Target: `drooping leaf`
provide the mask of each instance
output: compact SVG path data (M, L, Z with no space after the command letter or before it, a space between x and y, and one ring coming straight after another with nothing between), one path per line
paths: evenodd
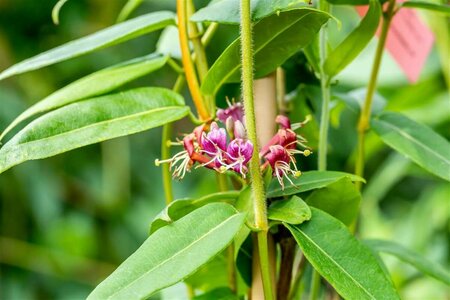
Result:
M297 225L284 224L291 232L308 260L313 266L336 290L344 299L399 299L392 283L383 271L369 249L355 238L341 222L322 211L312 207L312 216L310 221Z
M194 297L192 300L237 300L239 299L237 295L231 291L231 289L227 287L221 287L219 288L218 288L208 292Z
M18 124L28 118L39 113L45 112L77 101L109 92L135 79L145 75L160 68L166 63L168 58L164 56L150 55L136 59L93 73L74 82L53 93L39 102L29 108L21 114L4 130L0 136L0 140L12 129Z
M382 252L390 254L395 256L399 259L411 265L416 268L423 273L443 282L450 286L450 272L439 265L427 259L414 251L411 250L404 247L399 244L392 241L380 240L366 240L363 242L376 252Z
M361 195L356 187L348 177L344 177L333 183L323 188L316 190L306 199L306 203L311 206L315 207L324 211L336 218L349 227L356 219L358 215L361 199Z
M299 224L311 219L311 212L309 207L299 196L294 196L287 200L274 201L270 206L268 210L268 219L291 224Z
M269 186L267 191L267 195L269 198L285 196L297 194L315 189L324 187L341 179L347 177L352 181L359 181L364 182L364 179L358 176L351 174L342 172L334 171L308 171L303 173L300 177L292 179L295 186L291 185L286 185L284 190L282 189L277 180L273 179Z
M187 115L189 110L184 104L183 98L179 94L164 88L139 88L124 92L93 98L68 105L48 113L38 118L25 127L0 149L0 173L12 167L25 161L50 157L77 148L106 140L139 132L177 120Z
M446 4L439 4L427 1L406 1L399 4L399 7L413 8L424 9L442 13L446 14L450 14L450 5Z
M230 203L234 202L239 195L239 191L230 191L226 192L221 192L212 194L196 199L184 198L186 199L178 199L170 203L162 212L158 214L152 222L150 226L150 233L152 234L157 230L183 217L188 214L194 210L199 208L207 204L215 202L225 202Z
M178 282L194 272L200 267L216 255L230 243L244 221L245 215L238 213L232 206L222 203L212 203L196 210L172 224L159 230L149 237L139 249L124 262L88 296L88 299L145 299L155 292Z
M371 120L371 125L377 135L388 145L400 153L404 155L420 166L432 173L450 182L450 143L444 138L425 125L420 124L398 113L386 112Z
M227 24L240 24L240 0L220 0L215 2L214 2L203 8L198 10L195 14L191 16L190 20L196 22L215 22ZM304 0L279 0L275 1L271 0L251 0L251 17L252 21L256 21L273 14L307 5Z
M14 65L0 73L0 80L15 75L38 69L47 66L75 57L100 49L108 47L131 39L162 28L166 26L175 24L174 13L167 11L161 11L140 16L122 23L118 24L112 26L87 36L67 43L25 60Z
M278 15L273 15L262 20L254 26L254 61L255 77L261 77L266 75L273 71L290 57L302 48L311 42L324 23L330 18L330 15L318 10L311 8L302 8L289 11L283 12ZM214 95L223 84L227 82L240 82L240 76L241 61L240 56L240 40L238 38L225 50L208 71L201 88L204 93L210 95Z
M374 35L377 29L381 15L381 7L378 0L370 0L370 4L369 9L364 17L361 21L358 27L355 28L339 45L328 54L324 64L324 71L331 79L340 72L351 62L352 62L367 45Z

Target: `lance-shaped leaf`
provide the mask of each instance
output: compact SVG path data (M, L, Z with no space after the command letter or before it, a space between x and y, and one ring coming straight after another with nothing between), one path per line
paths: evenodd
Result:
M211 259L229 244L244 222L245 214L240 214L230 205L223 203L212 203L198 209L169 226L162 228L149 237L140 248L119 266L117 270L104 281L89 295L88 299L141 299L148 298L152 293L181 281Z
M38 102L26 110L21 114L4 130L0 136L0 140L12 129L18 124L24 120L34 115L54 109L77 101L109 92L135 79L145 75L162 67L167 62L168 56L149 55L141 58L136 59L93 73L74 82L58 90L42 100Z
M162 28L166 26L175 24L174 13L167 11L150 13L107 28L87 36L67 43L16 64L0 73L0 80L15 75L38 69L47 66L75 57L100 49L108 47L131 39Z
M240 24L240 0L220 0L214 2L203 8L198 10L195 14L191 16L190 20L196 22L216 22L226 24ZM271 0L251 0L251 17L252 21L256 21L273 14L307 5L304 0L279 0L275 1Z
M162 88L139 88L128 91L85 100L68 105L48 113L38 118L25 127L0 149L0 173L24 161L45 158L77 148L106 140L139 132L177 120L187 115L189 110L184 104L183 98L178 94L170 90Z
M450 286L450 272L439 265L427 259L414 251L408 249L397 243L391 241L381 240L366 240L363 242L376 252L382 252L390 254L395 256L399 259L413 266L423 273L443 282Z
M379 22L381 14L381 7L378 0L370 0L370 4L369 9L359 25L334 49L329 54L324 64L324 72L331 78L335 76L345 68L348 64L354 60L370 41L376 32Z
M450 13L450 5L446 4L439 4L427 1L404 1L406 2L399 3L399 7L413 8L424 9L442 13L449 15Z
M294 196L289 199L285 200L274 201L270 206L268 210L268 219L280 222L285 222L291 224L299 224L305 221L310 220L311 216L311 212L309 207L299 196Z
M351 174L343 172L333 171L308 171L303 173L300 177L291 179L295 185L287 184L283 190L276 179L273 179L269 185L267 192L267 195L269 198L285 196L297 194L315 189L322 188L341 179L346 177L353 181L359 181L364 182L364 179L358 176Z
M355 238L341 222L321 210L311 207L312 215L311 220L298 225L284 224L291 232L308 260L313 266L336 290L344 299L399 299L399 298L392 283L386 275L369 249Z
M261 77L266 75L273 71L290 57L302 48L311 42L324 23L330 18L330 15L321 11L311 8L302 8L281 13L278 15L273 15L262 20L254 26L254 61L255 77ZM210 69L205 78L201 88L204 93L210 95L214 95L223 84L227 82L240 82L240 76L241 63L240 54L240 39L238 38L223 52Z
M239 191L229 191L227 192L221 192L212 194L196 199L184 198L186 199L178 199L170 203L162 212L158 214L152 222L150 226L150 234L161 228L175 221L188 214L194 210L207 204L215 202L222 202L233 203L239 195Z
M387 112L381 114L372 120L371 125L377 135L388 145L400 153L404 155L420 166L432 173L450 182L450 143L444 138L425 125L420 124L400 114L391 112Z

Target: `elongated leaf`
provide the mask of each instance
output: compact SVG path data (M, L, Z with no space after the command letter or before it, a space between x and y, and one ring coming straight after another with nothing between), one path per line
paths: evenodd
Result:
M364 182L364 179L355 175L347 173L335 171L310 171L302 173L300 177L292 179L295 186L291 185L287 185L283 191L277 180L272 180L268 188L267 193L268 198L277 197L290 195L297 194L315 189L324 187L341 179L347 177L352 181L359 181Z
M268 219L277 221L284 222L291 224L299 224L311 219L311 212L309 207L299 196L294 196L287 200L283 200L275 201L271 204L268 210Z
M54 24L57 25L59 24L59 13L62 7L68 0L59 0L55 5L52 10L52 19Z
M429 10L446 14L450 14L450 5L446 4L439 4L426 1L406 1L399 4L400 7L414 8L423 9Z
M172 202L159 214L155 218L152 222L150 226L150 234L161 228L183 217L191 212L196 209L210 203L217 202L234 202L239 195L239 191L230 191L228 192L221 192L212 194L196 199L192 199L188 198L184 199L178 199Z
M15 75L38 69L47 66L100 49L120 43L145 34L162 28L166 26L175 24L174 13L167 11L150 13L107 28L87 36L67 43L16 64L0 73L0 80Z
M215 22L227 24L240 24L240 0L219 0L199 10L193 15L191 16L190 20L196 22ZM279 0L275 1L271 0L251 0L251 17L252 21L256 21L273 14L307 5L304 0Z
M382 252L390 254L395 256L399 259L413 266L423 273L443 282L450 286L450 273L445 269L441 266L423 257L419 254L414 251L408 249L395 242L383 240L366 240L363 242L376 252Z
M0 140L12 129L18 124L24 120L34 115L54 109L77 101L83 99L103 94L113 90L137 78L145 75L153 71L162 67L167 61L168 57L154 55L150 55L138 59L134 59L125 63L93 73L74 82L55 92L29 108L21 114L4 130L0 136Z
M119 266L117 270L104 281L89 295L87 299L143 299L148 297L153 293L163 288L179 282L192 273L216 255L229 244L244 222L245 214L239 214L232 206L222 203L212 203L198 209L169 226L162 228L149 237L140 248Z
M415 163L432 173L450 182L450 143L427 126L417 123L410 119L400 114L391 112L386 112L373 119L371 125L377 135L388 145L397 151L411 159Z
M336 218L348 226L349 226L355 221L358 214L361 200L361 195L356 187L348 177L344 177L333 183L323 188L314 191L306 200L307 204L322 210Z
M274 70L303 47L311 42L324 23L330 18L330 15L312 8L302 8L285 12L263 19L254 26L254 43L255 76L260 77L267 75ZM240 40L238 38L228 47L216 61L210 69L205 78L201 88L204 93L210 95L214 95L223 84L227 82L239 82L241 62L240 55Z
M124 5L117 18L117 22L122 22L124 21L142 4L143 0L128 0L126 4Z
M354 60L370 41L374 35L377 29L381 15L381 7L378 0L370 0L370 4L369 9L359 25L334 49L329 54L324 64L324 71L331 79L345 68L348 64Z
M344 299L399 299L391 281L386 276L369 249L353 237L344 224L322 211L312 207L312 216L310 221L297 225L284 224L291 232L308 260L314 267L336 290Z
M187 115L189 110L184 104L183 98L178 94L163 88L141 88L90 99L65 106L40 117L29 124L0 149L0 173L20 163L29 160L45 158L77 148L109 139L139 132L177 120Z

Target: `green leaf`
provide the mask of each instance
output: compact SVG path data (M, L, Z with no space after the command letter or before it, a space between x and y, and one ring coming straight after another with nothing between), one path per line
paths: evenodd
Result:
M21 114L4 130L0 136L0 140L12 129L18 124L24 120L34 115L54 109L77 101L109 92L135 79L161 68L167 61L168 57L154 55L150 55L140 58L131 60L125 63L95 72L72 83L55 92L29 108Z
M148 238L141 247L124 262L88 296L88 299L141 299L146 298L157 291L181 281L211 259L229 244L244 222L245 214L239 214L232 206L222 203L212 203L198 209L167 227L160 229Z
M263 19L254 26L254 44L255 77L262 77L273 71L290 57L302 48L311 42L324 23L330 18L330 15L321 11L311 8L302 8L285 12ZM210 95L215 95L221 86L227 82L240 82L240 76L241 61L240 56L240 39L238 38L225 50L208 71L201 88L204 93Z
M439 4L426 1L404 1L406 2L399 3L399 7L413 8L424 9L442 13L446 14L450 14L450 5L446 4Z
M212 194L196 199L184 198L186 199L178 199L170 203L162 212L158 214L152 222L150 226L150 233L152 234L157 230L183 217L193 211L207 204L215 202L223 202L232 203L239 195L239 191L229 191L227 192L221 192Z
M342 223L321 210L311 207L312 216L310 221L297 225L284 224L291 232L308 260L313 266L336 290L344 299L399 299L399 298L390 280L385 274L368 248L357 240Z
M303 173L300 177L291 179L296 186L291 185L287 185L284 190L281 187L276 179L273 179L268 188L267 193L267 197L271 198L276 197L286 196L290 195L297 194L315 189L324 187L341 179L347 177L353 181L358 181L365 182L363 178L352 174L342 172L332 171L308 171Z
M174 13L167 11L150 13L107 28L87 36L67 43L16 64L0 73L0 80L15 75L38 69L47 66L75 57L100 49L108 47L131 39L162 28L166 26L175 24Z
M395 242L383 240L365 240L364 243L372 249L377 252L384 252L395 256L399 259L413 266L423 273L428 275L449 285L450 285L450 273L445 269L441 266L423 257L419 254L414 251L408 249Z
M420 166L432 173L450 182L450 143L444 138L425 125L420 124L400 114L391 112L386 112L373 119L371 125L377 135L388 145L400 153L404 155Z
M218 288L208 292L201 295L196 296L191 300L238 300L239 298L232 292L230 288L226 287L221 287L219 288Z
M196 22L216 22L226 24L240 24L240 0L218 0L220 1L213 2L209 5L203 8L198 10L195 14L191 16L190 20ZM304 0L279 0L275 1L271 0L253 0L251 3L251 17L252 21L256 21L273 14L296 8L307 5Z
M339 45L329 53L324 64L324 71L331 79L340 72L351 62L352 62L367 45L374 35L377 29L381 15L381 7L378 0L370 0L370 4L369 9L364 17L361 21L358 27L355 28Z
M187 115L190 109L184 105L183 98L178 94L170 90L162 88L139 88L123 92L90 99L68 105L48 113L38 118L25 127L0 149L0 173L18 164L28 160L40 159L52 156L80 147L110 139L139 132L177 120Z
M282 200L274 201L270 206L268 210L268 219L277 221L284 222L291 224L299 224L311 219L311 212L309 207L299 196L294 196L287 200Z
M143 0L128 0L125 5L124 5L117 18L117 22L122 22L124 21L142 4Z
M52 18L53 22L55 25L59 25L59 13L62 7L68 0L59 0L55 5L52 10Z
M324 211L343 222L345 225L350 226L356 219L358 215L361 199L361 195L356 187L348 177L344 177L333 183L323 188L316 190L306 199L306 203L311 206L315 207Z

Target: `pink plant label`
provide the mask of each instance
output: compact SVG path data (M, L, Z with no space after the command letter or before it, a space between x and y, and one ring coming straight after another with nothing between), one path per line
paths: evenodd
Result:
M413 83L417 81L424 66L427 58L431 51L434 41L434 36L430 29L425 25L414 10L406 8L401 8L393 18L387 38L386 47L392 56L401 68L410 82ZM368 7L357 7L357 11L362 17L367 12ZM380 27L376 33L380 35Z

